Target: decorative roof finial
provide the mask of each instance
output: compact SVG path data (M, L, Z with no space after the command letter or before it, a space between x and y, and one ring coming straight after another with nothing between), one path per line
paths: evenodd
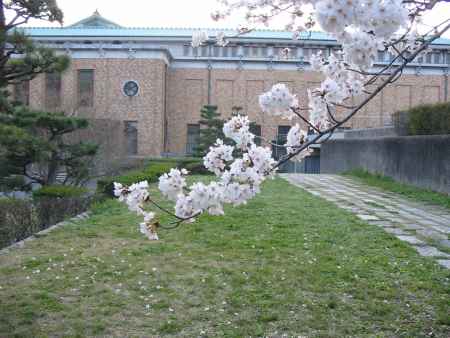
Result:
M93 14L93 15L98 16L100 16L100 14L97 8L94 13Z

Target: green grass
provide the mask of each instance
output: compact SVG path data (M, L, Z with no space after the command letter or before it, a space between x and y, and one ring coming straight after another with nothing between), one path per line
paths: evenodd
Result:
M373 174L361 169L357 169L344 174L344 175L358 178L363 182L368 185L380 188L386 191L393 192L413 200L437 205L450 209L450 196L447 194L441 193L404 184L398 182L389 177L383 176L379 174Z
M227 208L225 217L204 216L199 221L174 230L160 231L161 241L151 243L138 233L137 219L115 200L109 200L95 207L91 218L58 229L0 257L0 337L90 336L141 337L198 337L297 336L320 337L448 337L450 333L449 304L449 272L429 259L421 257L408 245L327 202L291 185L280 179L265 183L263 193L243 207Z

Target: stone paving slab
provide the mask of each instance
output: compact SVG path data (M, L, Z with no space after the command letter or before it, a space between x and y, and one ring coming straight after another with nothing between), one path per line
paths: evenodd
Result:
M401 240L412 245L421 256L436 258L438 264L450 270L450 254L442 251L450 248L450 214L449 210L441 207L418 202L406 199L401 196L391 192L386 192L374 187L370 187L356 180L338 175L290 174L280 174L283 178L317 196L332 202L339 207L356 214L357 217L369 223L382 228L387 232Z

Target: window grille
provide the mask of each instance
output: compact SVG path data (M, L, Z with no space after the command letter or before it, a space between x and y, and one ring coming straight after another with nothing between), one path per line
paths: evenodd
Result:
M249 128L250 132L256 136L254 140L255 144L259 146L261 146L261 125L256 125L258 124L251 123Z
M190 155L194 154L195 151L198 145L200 133L200 128L199 124L188 124L187 127L187 139L186 150L186 154Z

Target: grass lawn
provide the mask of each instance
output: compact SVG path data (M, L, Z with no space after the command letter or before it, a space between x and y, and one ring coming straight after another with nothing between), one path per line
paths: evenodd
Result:
M443 206L444 207L450 209L450 196L447 194L441 193L426 189L422 189L417 187L401 183L398 182L389 177L383 176L379 174L373 174L361 169L353 170L345 174L347 176L356 177L366 184L372 186L388 191L396 193L410 199L421 202Z
M138 233L136 217L127 212L124 206L113 199L95 207L91 219L68 225L8 253L0 256L0 337L80 336L150 337L171 336L193 337L294 336L323 337L450 337L449 272L428 259L420 257L413 249L377 227L368 225L351 214L280 179L265 183L262 194L245 206L227 209L225 217L202 217L201 221L173 230L160 232L161 241L151 243Z

